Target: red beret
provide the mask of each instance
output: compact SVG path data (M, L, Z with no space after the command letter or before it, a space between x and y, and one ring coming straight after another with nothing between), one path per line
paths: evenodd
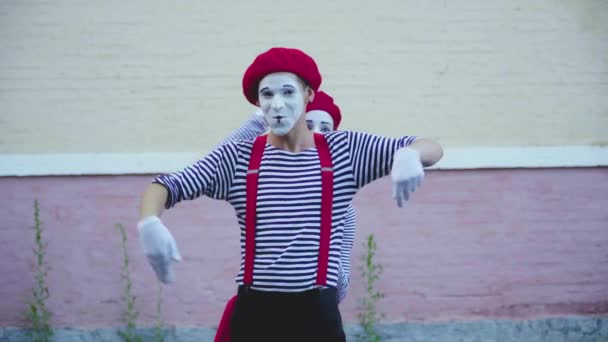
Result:
M298 76L303 80L316 92L321 85L322 79L315 61L311 57L300 50L296 49L279 47L274 47L256 57L252 64L246 69L242 82L243 92L248 101L255 105L258 99L258 87L261 80L269 74L277 72L289 72Z
M334 102L333 98L329 95L322 91L318 91L315 95L313 101L308 104L306 110L308 112L314 110L319 110L327 112L332 118L334 122L334 130L337 130L341 121L341 112L338 106Z

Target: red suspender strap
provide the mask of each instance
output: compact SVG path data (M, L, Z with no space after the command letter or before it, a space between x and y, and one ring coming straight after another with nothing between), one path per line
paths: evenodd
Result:
M333 192L333 167L328 145L324 135L315 133L314 138L318 153L320 162L322 182L321 216L320 243L319 249L318 266L316 285L322 286L326 286L329 252L331 234L332 222Z
M256 137L253 146L246 178L246 194L245 239L245 254L244 277L243 281L245 285L250 286L253 282L253 275L255 252L255 239L257 198L259 171L267 139L266 135Z

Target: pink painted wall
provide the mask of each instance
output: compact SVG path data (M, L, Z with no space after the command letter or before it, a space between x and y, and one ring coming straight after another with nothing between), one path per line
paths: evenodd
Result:
M354 262L357 266L364 237L372 231L376 234L380 250L377 258L386 268L379 287L386 295L379 311L386 313L386 321L498 318L528 318L557 315L608 313L608 168L584 169L490 170L468 171L429 171L426 183L406 209L398 209L390 200L390 183L385 179L366 188L354 199L358 215L358 230ZM84 327L120 325L122 283L120 237L113 224L122 221L129 230L134 288L142 324L153 324L157 286L156 279L137 245L134 224L137 218L138 197L152 177L148 176L0 178L0 218L0 326L20 326L24 324L22 317L32 284L33 200L39 198L48 246L50 301L54 325ZM216 324L226 300L235 290L232 279L238 265L237 228L232 209L226 203L206 199L185 203L165 214L164 219L176 237L184 259L176 268L177 282L164 290L164 316L169 325L185 326ZM355 322L357 298L363 293L357 271L354 283L342 310L346 322Z

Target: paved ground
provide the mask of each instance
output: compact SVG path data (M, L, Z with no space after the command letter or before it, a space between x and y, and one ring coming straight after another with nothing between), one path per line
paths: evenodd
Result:
M582 342L608 342L608 316L603 317L565 317L523 321L491 320L464 322L459 321L436 323L406 323L384 324L379 327L383 337L382 341L404 341L421 342L425 341L450 342L488 342L492 341L509 342L521 341L528 342L559 342L563 341ZM115 329L109 328L90 330L64 328L55 330L54 341L67 342L82 342L86 341L105 342L121 341ZM165 341L170 342L177 342L212 341L215 332L214 328L202 327L167 329ZM0 341L13 342L30 341L23 329L4 327L0 329ZM361 332L357 325L348 325L346 329L349 341L357 341L357 334ZM140 329L140 334L145 337L144 340L152 340L154 329Z

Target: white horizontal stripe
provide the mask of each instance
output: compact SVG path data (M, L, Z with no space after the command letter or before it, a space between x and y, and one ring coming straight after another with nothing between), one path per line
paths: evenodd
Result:
M109 175L132 174L150 174L171 173L182 169L200 158L205 153L193 152L173 152L169 153L100 153L78 154L6 154L0 155L0 176L41 176L64 175ZM467 169L490 168L527 168L582 167L608 166L608 146L554 146L552 147L498 147L476 148L445 148L443 159L431 169Z
M287 264L272 264L272 267L278 270L282 270L279 272L284 272L283 269L286 270L290 270L294 269L300 271L303 269L308 269L317 267L318 263L316 259L314 260L307 262L309 263ZM259 264L258 268L263 268L264 263L259 261L261 260L255 260L259 262Z
M510 147L476 148L461 148L445 149L443 159L432 169L468 169L491 168L544 168L567 167L587 167L608 166L608 146L554 146L550 147Z

